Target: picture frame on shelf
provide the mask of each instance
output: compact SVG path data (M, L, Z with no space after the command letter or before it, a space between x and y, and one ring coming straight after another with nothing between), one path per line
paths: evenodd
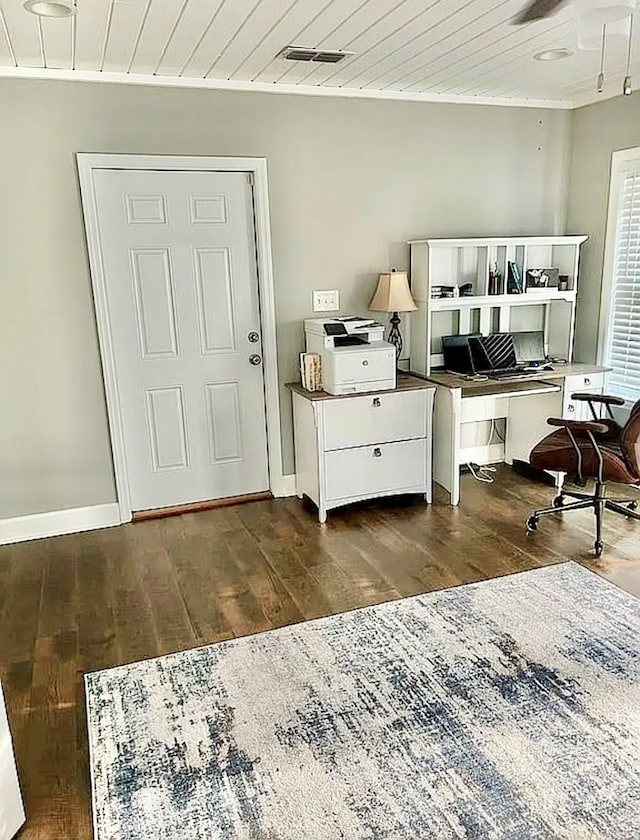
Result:
M526 270L526 292L546 292L550 289L558 289L559 268L531 268Z

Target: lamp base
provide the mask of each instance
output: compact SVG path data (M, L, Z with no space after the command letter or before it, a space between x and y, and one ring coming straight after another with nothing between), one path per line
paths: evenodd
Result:
M401 320L397 312L393 312L390 320L391 328L389 333L388 340L396 348L396 359L398 362L403 346L403 342L399 327Z

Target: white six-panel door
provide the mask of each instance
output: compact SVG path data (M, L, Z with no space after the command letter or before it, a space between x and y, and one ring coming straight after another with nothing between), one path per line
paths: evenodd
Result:
M25 821L25 817L16 770L11 738L1 684L0 685L0 840L9 840L14 836Z
M106 170L96 171L94 178L100 238L132 509L141 510L259 492L269 488L261 340L251 183L245 173Z

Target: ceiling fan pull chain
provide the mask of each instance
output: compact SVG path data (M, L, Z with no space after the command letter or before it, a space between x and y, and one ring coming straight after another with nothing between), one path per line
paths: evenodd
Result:
M627 62L625 76L623 83L623 95L629 95L632 93L631 74L631 62L632 48L633 34L634 14L632 13L630 17L628 41Z
M597 92L600 93L603 91L604 83L604 69L605 55L606 33L606 29L607 25L604 21L602 32L601 54L600 61L600 71L598 75L597 82Z

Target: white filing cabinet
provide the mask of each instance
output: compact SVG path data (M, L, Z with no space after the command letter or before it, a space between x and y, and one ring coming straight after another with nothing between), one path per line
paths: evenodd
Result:
M288 385L293 397L297 495L301 498L306 495L318 506L319 522L325 522L328 510L357 501L378 497L406 493L424 493L427 502L431 501L431 439L434 387L428 382L406 374L399 374L397 388L354 395L332 396L322 392L308 392L295 384Z

